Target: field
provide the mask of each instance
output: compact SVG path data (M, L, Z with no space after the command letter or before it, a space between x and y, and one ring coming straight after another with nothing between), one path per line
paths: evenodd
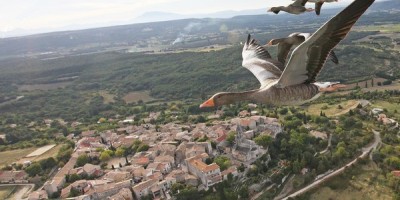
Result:
M34 157L39 156L51 149L55 146L57 145L52 144L54 145L48 145L41 147L38 149L37 149L31 153L26 156L27 157Z
M380 174L380 170L374 163L370 162L367 164L362 166L358 165L354 168L349 171L348 174L338 176L332 179L325 184L321 187L314 190L307 194L306 199L315 200L323 200L327 199L336 200L351 200L356 199L373 200L377 199L384 200L388 200L392 199L393 194L391 190L387 186L380 184L384 182L384 176Z
M378 31L388 33L399 32L400 30L400 24L386 24L382 25L375 25L363 26L359 26L355 27L355 30L362 31Z
M17 186L0 186L0 199L7 199L15 190Z
M400 104L398 103L393 102L393 103L387 101L379 100L375 100L377 101L373 101L372 104L373 107L382 108L382 109L385 108L391 113L387 115L390 117L393 117L398 120L400 120L400 113L397 111L400 111ZM397 102L400 102L400 99L397 99Z
M342 102L338 104L329 105L328 103L313 104L308 107L307 112L313 115L319 115L321 111L325 113L327 117L328 116L338 116L346 113L351 109L352 109L356 108L359 103L357 100L350 100L348 101ZM342 109L338 109L339 105L343 106L342 107Z
M60 88L65 88L67 86L72 84L74 82L70 81L72 82L60 82L56 83L42 84L38 84L22 85L18 86L18 90L21 91L26 91L43 90L52 90Z
M0 162L0 166L3 166L8 164L12 164L12 163L17 161L24 157L35 150L37 148L27 148L25 149L21 149L8 151L0 152L0 158L1 158Z
M36 161L44 159L51 157L55 157L57 154L59 150L62 146L62 144L60 144L54 147L42 154L35 157L26 158L22 158L17 162L22 163L25 161Z
M378 86L366 88L361 89L365 92L368 91L372 91L379 90L377 91L392 90L399 90L400 88L400 82L398 81L393 82L391 85L380 86Z
M37 156L27 158L26 156L37 150L41 149L39 148L35 148L35 147L23 149L13 150L8 151L0 152L0 159L1 157L0 163L0 167L6 165L12 164L14 162L22 163L25 161L35 161L51 157L55 157L62 145L63 144L61 144L54 147L40 155L35 155Z
M107 91L101 90L103 91L99 91L99 95L103 97L104 99L104 103L107 104L115 102L114 96L116 95L111 94Z
M126 103L130 103L139 102L137 101L142 100L143 102L147 102L155 99L150 96L148 91L139 91L137 92L131 92L124 96L123 99Z

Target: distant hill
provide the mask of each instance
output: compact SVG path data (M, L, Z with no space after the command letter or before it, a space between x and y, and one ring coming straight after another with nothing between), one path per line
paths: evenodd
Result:
M116 102L122 102L122 97L132 91L149 91L151 96L158 99L173 100L181 100L189 102L196 102L218 91L240 91L248 89L257 88L259 84L253 75L241 66L241 53L242 45L238 42L243 42L247 34L251 33L260 43L264 43L270 39L285 36L293 32L312 32L341 9L325 9L321 16L316 17L314 13L304 14L300 17L286 14L278 15L247 15L224 19L187 19L82 30L41 34L24 37L0 39L0 101L14 99L19 96L25 96L19 101L0 105L0 112L12 114L32 111L42 117L60 117L64 119L74 119L84 116L89 116L110 105L99 104L89 101L95 92L106 91L115 96ZM400 78L400 58L398 33L399 12L394 9L371 9L367 14L363 15L353 31L338 46L335 51L339 59L339 66L328 61L317 79L325 81L357 82L364 81L379 74ZM27 86L33 88L53 88L57 85L64 85L65 89L44 91L23 91ZM398 5L392 1L379 6ZM270 55L275 56L275 48L269 48ZM36 115L29 115L34 120ZM216 50L223 45L222 50Z
M237 16L246 15L257 15L266 14L266 9L253 9L249 10L245 10L237 11L231 10L218 12L214 13L198 14L186 15L182 15L174 13L162 12L148 12L134 19L133 20L134 23L141 23L154 22L165 21L176 20L194 18L229 18Z
M156 45L160 48L181 48L200 47L206 44L228 44L234 42L238 42L243 39L246 33L256 33L262 31L267 31L271 32L269 36L263 35L261 39L272 38L276 31L285 34L296 30L311 31L340 10L338 7L333 9L325 9L321 16L316 17L314 13L309 13L298 16L286 14L272 15L253 15L259 13L265 13L264 9L249 11L229 11L216 13L211 15L203 16L208 18L199 19L195 18L158 22L145 23L72 31L68 31L40 34L22 37L0 39L0 59L18 56L36 56L45 53L52 53L57 52L57 56L64 56L103 51L112 51L118 49L129 49L133 47L142 51L147 51ZM395 18L396 12L400 6L400 2L396 0L390 1L376 2L369 11L393 10L392 16ZM189 16L183 16L170 13L149 13L143 16L142 20L153 18L152 20L157 20L184 17L191 17ZM189 42L185 41L177 45L172 45L180 36L185 36ZM155 37L160 42L157 44L152 43L149 47L148 40ZM383 17L387 19L389 15L378 15L375 21L379 21L379 17ZM228 17L226 16L239 15L235 17L224 19L211 17ZM230 40L234 31L239 39ZM200 38L209 42L194 42ZM187 31L187 28L192 26L195 28ZM302 27L296 26L300 24L304 24ZM363 17L360 23L363 23Z

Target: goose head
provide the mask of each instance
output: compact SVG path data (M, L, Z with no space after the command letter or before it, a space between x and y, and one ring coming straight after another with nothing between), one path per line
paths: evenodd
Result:
M277 45L285 40L283 39L285 38L281 38L277 39L274 39L270 40L267 44L267 46L272 46Z
M216 107L229 104L235 102L234 96L236 96L232 94L234 93L220 92L221 93L217 93L210 98L206 101L200 105L200 108L211 107Z
M268 12L272 12L276 14L278 14L280 11L281 10L280 7L271 7L271 8L266 11Z

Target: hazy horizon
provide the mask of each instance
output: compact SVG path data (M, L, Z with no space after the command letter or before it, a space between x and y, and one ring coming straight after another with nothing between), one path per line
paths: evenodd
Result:
M29 1L18 0L5 3L0 9L1 14L0 21L0 38L20 36L41 33L101 27L119 25L137 23L142 21L135 21L136 18L148 12L162 12L173 13L181 15L189 15L213 13L225 11L237 11L267 8L272 6L285 5L289 4L292 0L253 0L252 2L223 0L216 1L208 0L201 1L185 0L155 0L143 2L139 2L131 0L115 0L111 2L106 0L92 1L64 0L55 1L49 0L41 0L40 5L38 0ZM324 8L336 6L342 6L348 4L352 0L339 0L339 3L327 3ZM308 4L307 7L313 7L313 4Z

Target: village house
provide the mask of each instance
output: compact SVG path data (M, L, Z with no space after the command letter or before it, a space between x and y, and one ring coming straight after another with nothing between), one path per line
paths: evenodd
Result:
M81 132L81 137L91 137L95 136L96 132L95 130L87 130L89 131L85 131Z
M99 177L103 175L104 173L104 172L99 165L93 165L89 163L88 163L81 167L75 168L70 170L68 173L69 174L76 174L82 176L82 175L86 175L92 177Z
M157 172L161 172L163 174L168 174L171 170L172 169L171 165L167 162L153 162L148 165L146 169L149 171L153 172L151 173Z
M171 182L172 183L176 183L176 182L180 183L184 183L185 181L185 175L186 173L182 170L177 169L179 170L174 170L169 173L165 179Z
M238 175L237 167L236 166L232 166L227 169L221 172L221 177L222 175L223 180L228 180L228 175L231 174L232 174L233 177L237 177Z
M108 180L112 182L120 182L124 180L128 180L133 178L132 174L130 172L124 171L118 171L114 170L116 171L110 171L103 176L104 181L105 180Z
M77 153L73 153L71 156L70 160L59 170L52 180L45 182L44 186L43 186L49 196L51 196L62 189L66 181L65 177L68 173L75 165L77 161L78 155Z
M40 191L35 191L30 193L28 197L28 200L42 200L49 199L46 191L44 190L38 190Z
M175 166L175 160L173 156L169 155L165 155L163 156L158 156L154 158L154 162L166 162L170 164L171 166Z
M134 157L131 163L141 166L147 166L150 162L150 160L148 156L144 156L140 155L141 156Z
M246 139L243 133L242 127L238 127L238 131L235 137L235 141L231 153L234 158L240 161L245 162L259 158L261 156L267 152L267 150L263 149L259 146L252 140Z
M91 196L94 199L106 199L111 196L116 194L121 190L124 188L129 188L133 186L133 181L131 180L127 180L116 183L110 183L91 187L90 189L86 194Z
M164 144L160 143L155 146L149 149L149 151L153 151L157 152L157 154L161 156L168 155L173 157L175 153L175 150L178 148L174 145L170 144Z
M139 136L134 135L124 136L126 135L123 135L119 136L116 140L112 142L113 147L116 148L121 147L125 147L127 148L133 145L135 141L139 139Z
M0 183L26 183L28 182L27 177L28 179L28 174L24 171L0 171Z
M158 181L150 179L150 180L145 181L138 184L132 187L133 190L135 195L136 199L140 200L143 196L146 196L150 194L152 195L151 192L151 188L155 186L156 186Z
M252 115L246 110L242 110L244 111L240 111L238 115L240 117L248 117Z
M221 173L220 171L220 167L215 163L208 165L202 161L209 156L205 153L202 153L204 154L194 156L185 160L185 165L187 166L189 173L190 173L198 178L206 188L215 184L222 181Z
M381 122L385 125L389 126L394 125L397 123L394 119L389 118L384 114L378 114L377 119L377 120Z
M78 196L85 194L89 189L89 184L87 180L80 180L76 181L65 188L61 190L61 192L60 197L64 199L70 196L72 190L76 191L79 195Z
M133 200L133 196L131 190L127 188L124 188L122 189L116 194L112 196L107 198L107 199L112 200Z

